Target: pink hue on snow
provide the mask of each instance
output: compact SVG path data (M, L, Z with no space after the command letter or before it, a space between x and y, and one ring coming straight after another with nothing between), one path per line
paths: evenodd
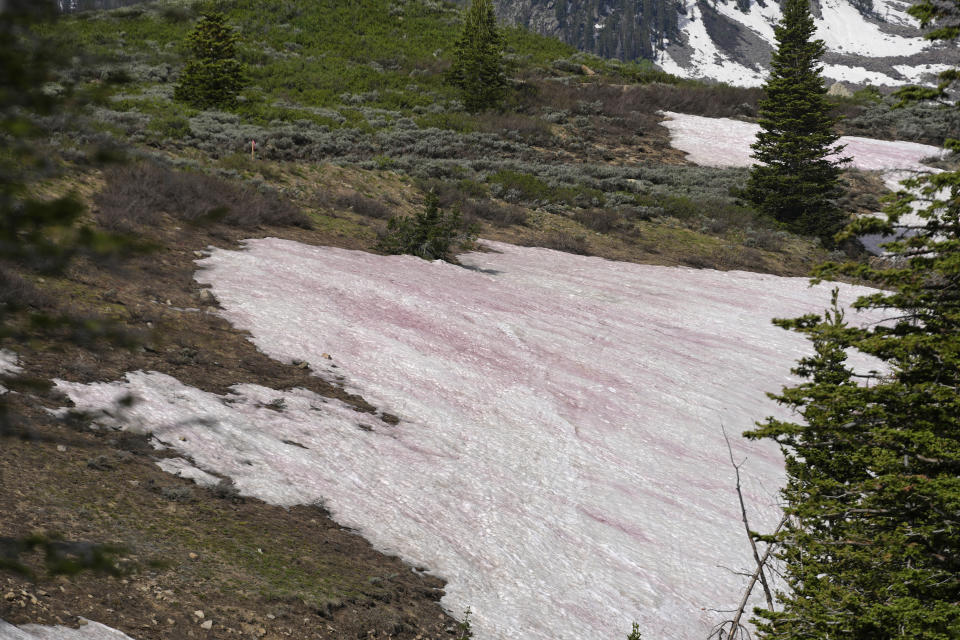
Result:
M216 251L201 263L198 281L209 284L232 324L250 331L258 348L280 361L306 360L320 376L341 382L383 411L401 416L398 426L303 390L283 392L239 384L227 398L193 389L159 373L133 373L121 384L58 384L81 409L101 408L130 390L142 400L130 409L132 423L191 459L196 467L233 478L241 492L283 505L323 501L340 523L358 530L375 545L450 581L442 604L456 616L470 606L477 639L572 639L624 637L635 619L650 637L683 640L705 637L718 616L708 610L733 608L741 593L742 579L719 567L747 568L751 564L720 425L727 425L738 460L745 458L745 490L755 529L768 531L779 518L775 495L783 476L781 455L770 443L750 443L737 434L768 414L786 415L763 394L792 382L787 371L808 346L804 339L770 325L769 318L821 311L829 299L829 286L808 287L807 279L630 264L489 242L490 252L461 256L466 268L404 256L388 257L274 239L249 240L244 251ZM867 290L843 286L843 302ZM282 412L264 407L282 398Z
M670 112L663 112L667 118L662 124L671 131L671 145L687 153L690 161L704 166L725 167L746 167L755 163L751 156L752 151L750 145L755 141L760 125L726 118L713 118ZM887 141L851 136L842 136L838 143L846 146L841 155L853 158L850 166L864 170L905 170L930 171L929 167L920 163L924 158L939 157L944 151L935 146L903 141Z

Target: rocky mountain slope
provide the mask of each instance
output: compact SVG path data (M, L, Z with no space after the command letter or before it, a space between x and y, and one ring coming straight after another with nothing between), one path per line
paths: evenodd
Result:
M502 19L563 40L584 51L627 60L651 59L665 70L679 76L715 79L739 86L759 86L763 80L774 40L773 27L782 15L776 0L497 0L497 12ZM922 38L915 20L905 12L911 3L906 0L814 0L814 11L818 26L818 36L826 42L828 53L824 61L824 75L829 79L850 83L892 86L930 81L935 74L960 57L956 47L932 44Z

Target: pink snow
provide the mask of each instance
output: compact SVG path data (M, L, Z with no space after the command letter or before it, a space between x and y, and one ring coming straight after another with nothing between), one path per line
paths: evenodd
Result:
M663 112L667 118L662 124L670 130L672 146L687 153L689 161L703 166L726 167L746 167L756 163L751 157L752 151L750 147L760 129L757 124L725 118L713 118L670 112ZM940 157L944 150L935 146L903 141L888 141L843 135L837 144L846 145L841 155L853 158L850 167L866 170L887 170L930 171L921 161L926 158Z
M462 256L466 268L404 256L388 257L274 239L250 240L243 251L216 251L201 263L198 281L211 285L227 319L249 332L258 348L280 361L305 360L323 378L339 380L377 407L402 418L396 426L304 390L283 392L241 384L226 398L191 388L158 373L131 373L123 383L87 385L58 384L80 408L102 407L130 391L142 400L129 411L131 427L148 431L200 469L231 477L241 492L281 505L324 503L340 523L356 529L377 546L449 580L442 604L456 616L470 606L477 639L571 639L624 637L635 619L649 636L677 640L705 637L721 611L736 605L744 581L724 567L745 568L751 565L720 425L726 426L738 459L745 459L745 489L755 529L768 531L779 517L775 494L783 476L781 454L768 443L749 443L738 434L766 415L787 415L763 394L792 382L787 370L807 348L804 339L770 325L770 318L821 311L829 299L828 286L809 287L806 279L629 264L486 241L489 251ZM844 286L841 300L848 303L865 290Z

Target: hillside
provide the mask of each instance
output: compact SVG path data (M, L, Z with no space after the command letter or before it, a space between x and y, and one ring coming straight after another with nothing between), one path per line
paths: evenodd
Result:
M20 367L28 380L3 380L19 422L0 436L0 560L7 560L14 538L36 533L74 543L119 544L122 575L47 576L39 553L26 556L38 579L0 572L0 638L21 639L13 625L103 623L138 640L197 638L459 638L466 607L472 607L478 637L549 637L627 630L635 618L654 636L681 637L711 620L699 612L669 631L668 617L737 599L737 578L715 570L714 553L736 564L744 541L727 483L719 420L734 434L771 408L763 393L787 382L798 339L769 326L768 317L818 309L825 292L806 288L810 267L831 255L814 240L787 233L739 198L747 169L714 165L682 150L660 111L751 121L760 91L674 77L645 62L626 62L578 52L568 44L518 28L505 29L511 86L504 109L469 114L445 78L461 22L457 4L424 0L220 1L237 35L249 82L233 111L198 110L172 100L187 53L185 40L203 6L171 0L68 16L35 29L65 54L41 89L61 101L61 110L35 119L44 132L34 143L45 162L23 167L30 195L44 199L71 193L86 206L83 223L146 241L152 250L104 265L82 255L64 274L45 275L11 264L0 265L2 301L26 300L14 324L61 312L83 320L84 331L39 331L27 341L4 341L0 367ZM376 254L389 217L419 212L430 189L483 239L463 248L459 266ZM834 101L844 133L938 145L960 126L958 112L927 105L896 110L875 91ZM770 492L781 476L770 450L737 443L738 452L758 457L751 487L761 525L771 520ZM872 213L887 189L882 175L866 166L848 171L847 212ZM690 528L717 527L708 549L687 554L667 515L684 499L705 508L675 514ZM667 514L647 532L632 503ZM728 373L738 380L736 395L716 384ZM139 402L110 404L135 386ZM683 473L671 478L671 457L683 460ZM598 622L583 602L606 612Z

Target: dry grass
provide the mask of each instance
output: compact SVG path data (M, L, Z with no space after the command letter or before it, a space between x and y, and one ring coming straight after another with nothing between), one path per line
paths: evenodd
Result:
M139 227L158 224L165 213L177 219L196 224L218 222L234 227L247 228L269 225L309 228L309 219L293 204L272 192L261 193L249 186L230 183L223 179L197 172L176 171L151 163L144 162L110 169L105 173L106 185L94 198L97 209L97 219L101 226L109 230L130 231Z

